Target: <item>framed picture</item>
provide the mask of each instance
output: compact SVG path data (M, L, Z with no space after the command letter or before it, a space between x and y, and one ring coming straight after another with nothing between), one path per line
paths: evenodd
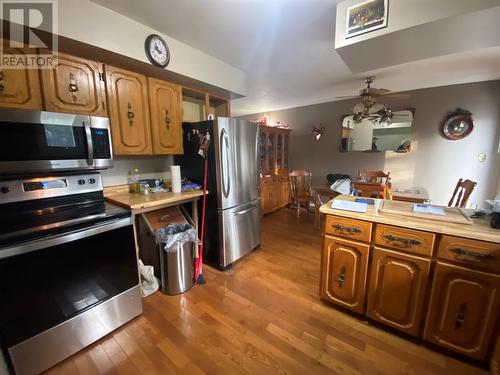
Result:
M346 32L346 39L362 34L386 27L387 26L388 4L388 0L367 0L352 6L347 9Z

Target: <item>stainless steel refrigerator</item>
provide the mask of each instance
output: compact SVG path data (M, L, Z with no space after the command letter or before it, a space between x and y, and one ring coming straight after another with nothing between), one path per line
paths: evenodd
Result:
M196 123L183 123L184 155L175 156L174 163L180 165L182 177L203 185L204 158L198 154L201 136L210 135L210 143L207 154L208 162L207 202L204 245L204 262L224 270L234 262L260 245L260 201L258 167L258 126L248 121L237 119L219 117L213 120ZM199 204L199 214L201 219L201 204Z

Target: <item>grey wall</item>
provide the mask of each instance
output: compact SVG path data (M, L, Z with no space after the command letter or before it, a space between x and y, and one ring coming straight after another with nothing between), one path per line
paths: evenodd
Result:
M357 152L341 153L338 146L341 135L341 116L349 113L356 101L352 100L332 102L277 111L267 113L272 121L279 121L289 124L292 130L290 157L290 168L311 170L314 176L324 176L329 173L346 173L356 177L358 171L363 169L391 171L393 185L403 187L424 187L428 190L432 203L446 205L459 178L468 178L479 183L469 201L469 205L476 204L483 206L484 200L495 196L499 188L500 158L498 152L500 132L500 81L491 81L470 84L448 86L405 92L410 95L407 99L384 98L384 102L394 109L415 108L416 112L412 129L412 151L407 154L398 154L391 152L369 153ZM475 124L473 132L465 139L458 141L449 141L439 135L439 125L447 111L460 107L472 111ZM325 126L325 133L319 141L315 140L311 133L313 125L321 123ZM478 162L479 153L486 153L488 159L484 162ZM261 118L263 114L244 116L249 119Z

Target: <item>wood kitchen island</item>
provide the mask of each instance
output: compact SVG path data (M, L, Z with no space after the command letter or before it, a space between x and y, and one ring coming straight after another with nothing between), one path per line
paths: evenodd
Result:
M469 225L391 214L384 212L375 213L373 207L369 205L366 214L333 209L330 202L320 207L320 212L326 215L321 266L320 293L322 300L331 302L403 332L462 355L484 362L490 360L498 336L500 301L500 231L490 228L488 220L473 219ZM411 212L411 203L397 202L406 205ZM345 196L340 196L335 199L353 199Z

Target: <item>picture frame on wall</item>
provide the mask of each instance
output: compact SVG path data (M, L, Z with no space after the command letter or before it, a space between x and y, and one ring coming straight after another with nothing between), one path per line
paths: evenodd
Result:
M388 17L388 0L365 0L347 8L346 30L345 39L387 27Z

